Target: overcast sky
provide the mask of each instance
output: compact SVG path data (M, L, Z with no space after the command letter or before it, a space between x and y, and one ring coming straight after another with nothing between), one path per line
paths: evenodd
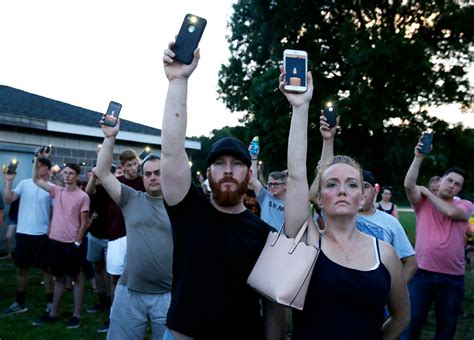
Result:
M17 0L0 2L0 13L1 50L0 57L0 84L5 85L95 111L104 112L112 99L123 105L122 118L161 129L164 103L167 86L162 64L162 54L168 43L177 33L186 12L207 18L208 23L201 42L201 61L190 81L188 104L187 136L206 135L213 129L238 123L239 114L231 114L217 98L217 82L220 65L227 62L229 55L226 39L228 21L234 0L173 0L169 2L150 0L127 1L123 0L86 0L73 2L61 0ZM463 121L474 127L474 114L458 115L455 107L447 111L441 109L451 122Z

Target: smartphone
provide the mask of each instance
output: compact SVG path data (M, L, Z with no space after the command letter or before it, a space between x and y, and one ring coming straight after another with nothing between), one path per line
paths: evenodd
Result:
M112 101L111 101L107 110L106 114L104 115L103 116L101 120L102 124L113 127L116 125L122 106L122 105L116 102Z
M431 147L433 139L433 133L424 132L422 136L421 141L423 144L423 145L419 151L421 153L425 155L429 153L431 151Z
M326 103L323 113L326 118L330 128L332 128L336 126L337 122L336 123L337 113L337 109L335 105L331 102L327 102L329 103Z
M306 51L298 50L288 50L288 49L283 52L283 61L285 76L285 82L284 89L291 92L305 92L307 89L307 60L308 60Z
M16 170L19 162L15 159L12 159L9 164L6 170L6 172L12 174L16 174Z
M198 45L203 33L207 23L207 20L192 14L186 14L181 27L177 36L175 44L172 50L175 54L174 59L188 65L192 63L194 52Z
M141 153L139 156L140 159L143 160L149 155L151 154L151 149L149 147L145 147L145 148Z

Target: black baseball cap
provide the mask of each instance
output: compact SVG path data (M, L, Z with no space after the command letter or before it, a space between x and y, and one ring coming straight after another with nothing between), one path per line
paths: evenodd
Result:
M372 172L367 170L363 170L362 173L363 177L363 181L366 182L370 183L373 186L375 186L375 180L374 176Z
M241 160L246 166L250 168L251 164L251 158L247 146L241 141L233 137L225 137L215 142L211 147L207 159L207 164L210 166L219 156L226 155L230 155L235 157Z
M42 164L48 167L48 169L51 169L52 165L51 161L48 159L44 157L41 157L40 159L39 157L37 161Z

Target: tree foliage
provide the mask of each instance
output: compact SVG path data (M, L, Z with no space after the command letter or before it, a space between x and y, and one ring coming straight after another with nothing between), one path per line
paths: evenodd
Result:
M461 103L466 106L470 104L472 91L466 75L467 67L474 56L468 50L472 43L474 6L460 7L453 1L436 0L424 1L393 1L273 0L242 0L234 4L234 11L229 24L232 33L228 38L231 55L228 64L222 66L219 81L220 97L231 110L248 112L244 118L245 126L242 137L248 141L255 135L260 135L262 155L269 171L286 168L286 149L291 110L284 98L278 91L278 69L284 49L302 49L308 52L310 69L313 75L315 88L310 114L308 166L313 169L320 155L319 114L327 100L337 101L339 113L341 117L336 146L336 153L346 153L356 158L364 167L373 169L381 183L400 185L413 155L413 148L422 130L428 127L436 128L435 143L447 143L438 149L443 151L443 161L436 160L437 164L445 165L464 158L455 158L456 152L449 145L448 136L463 142L462 150L471 143L465 140L468 136L460 126L450 131L446 123L427 115L426 107L446 103ZM433 166L433 171L439 173L441 167Z

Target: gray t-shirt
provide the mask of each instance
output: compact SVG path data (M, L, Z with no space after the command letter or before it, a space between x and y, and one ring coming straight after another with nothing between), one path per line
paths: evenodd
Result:
M380 210L376 209L375 213L369 216L358 214L356 222L357 227L359 230L386 242L392 245L400 259L416 254L415 253L414 249L409 240L400 222L394 217Z
M262 188L259 194L258 201L261 209L260 218L268 224L277 230L280 230L284 222L284 214L285 200L276 198L266 189Z
M173 243L171 225L162 198L154 198L143 192L137 191L121 183L121 198L119 206L122 210L125 221L127 236L127 250L125 270L118 283L126 286L130 289L141 293L156 294L171 292L172 276L172 265Z

